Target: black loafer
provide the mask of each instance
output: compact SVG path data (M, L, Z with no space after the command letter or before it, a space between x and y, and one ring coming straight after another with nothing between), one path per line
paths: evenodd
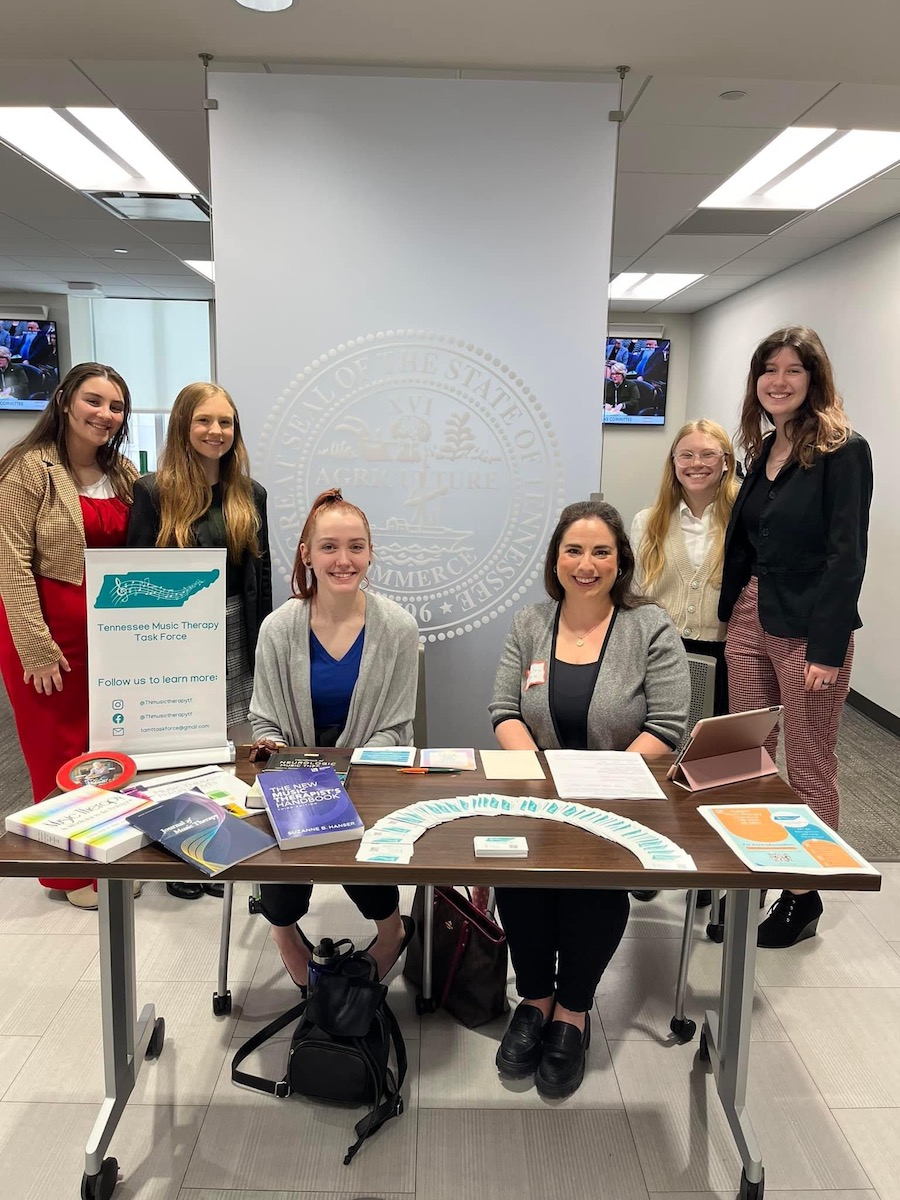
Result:
M644 902L648 902L653 900L659 894L659 890L631 890L629 895L638 900Z
M545 1026L545 1017L535 1005L520 1003L514 1013L496 1054L495 1062L501 1077L517 1079L533 1075L541 1060L543 1031Z
M712 892L708 889L699 889L697 893L696 907L698 908L710 907L712 902Z
M541 1096L548 1099L563 1099L574 1093L582 1083L585 1071L587 1051L590 1043L590 1015L585 1013L585 1026L583 1032L570 1023L555 1021L550 1024L544 1036L542 1057L535 1076L536 1087Z
M198 883L179 881L175 881L166 883L167 892L171 895L183 900L195 900L200 898L203 894L203 885Z
M225 886L223 882L208 882L200 885L204 893L218 898L223 898Z

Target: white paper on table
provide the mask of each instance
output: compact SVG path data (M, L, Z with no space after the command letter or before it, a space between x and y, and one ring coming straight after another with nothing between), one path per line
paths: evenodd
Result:
M633 800L666 799L665 795L641 755L630 752L598 751L547 750L546 757L557 793L561 799Z
M522 780L543 780L545 775L534 750L481 750L480 752L485 779Z

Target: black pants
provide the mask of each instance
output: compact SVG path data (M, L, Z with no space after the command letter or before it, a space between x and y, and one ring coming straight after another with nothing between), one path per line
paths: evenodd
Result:
M260 888L261 897L260 910L271 924L280 927L288 927L297 923L308 913L313 884L262 884ZM363 916L367 919L376 921L388 918L399 907L399 889L392 885L345 885L344 890Z
M561 889L497 888L496 898L516 975L516 989L523 999L539 999L555 994L561 1006L576 1012L589 1011L601 977L621 941L629 914L629 900L627 891L596 889Z
M716 668L714 690L714 708L713 715L717 716L728 714L729 709L727 665L725 658L725 642L717 642L682 639L683 645L687 652L712 657L716 660Z

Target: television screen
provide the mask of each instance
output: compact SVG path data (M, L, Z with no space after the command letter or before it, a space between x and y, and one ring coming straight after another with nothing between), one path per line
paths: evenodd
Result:
M603 424L660 425L665 424L666 396L668 379L670 339L611 337L607 338L603 407Z
M54 394L60 383L56 324L52 321L0 319L0 411L33 411L43 409Z

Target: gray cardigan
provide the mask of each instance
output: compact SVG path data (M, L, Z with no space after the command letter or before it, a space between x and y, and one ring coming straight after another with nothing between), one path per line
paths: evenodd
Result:
M649 604L630 609L617 608L588 712L588 745L591 750L624 750L642 732L648 732L675 748L685 732L690 702L690 680L685 650L668 616L657 605ZM515 616L500 660L489 710L494 728L510 718L525 723L539 750L561 748L550 708L550 681L558 606L553 600L521 609ZM533 663L545 663L544 681L524 689L526 674Z
M370 592L366 594L365 640L358 678L352 694L347 722L335 744L342 747L412 745L416 701L419 633L414 618L394 602ZM315 730L310 692L309 602L291 598L265 619L261 627L257 649L254 683L249 715L255 739L266 737L295 746L315 745Z

